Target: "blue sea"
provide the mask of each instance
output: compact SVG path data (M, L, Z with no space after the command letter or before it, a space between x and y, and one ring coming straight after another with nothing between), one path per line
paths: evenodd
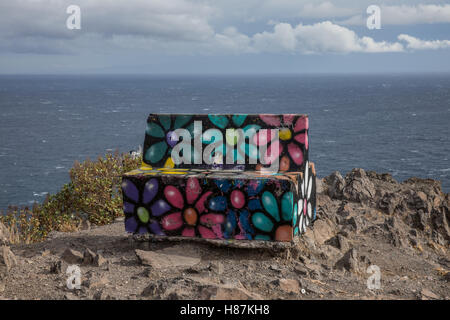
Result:
M143 141L147 115L153 112L230 113L307 113L310 118L310 159L315 162L319 177L323 177L336 170L344 173L356 167L390 173L399 181L415 176L440 180L446 193L450 191L450 75L406 74L400 75L323 75L171 76L0 76L0 210L10 205L29 205L35 201L41 202L47 193L54 193L69 180L68 171L74 162L96 157L115 150L126 152L137 148Z

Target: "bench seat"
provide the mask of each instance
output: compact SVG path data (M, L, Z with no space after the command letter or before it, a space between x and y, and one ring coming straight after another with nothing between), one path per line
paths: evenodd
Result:
M122 189L126 231L135 234L151 234L170 237L196 237L210 239L293 241L295 237L306 231L306 227L316 218L316 173L314 164L308 160L308 121L305 115L164 115L151 114L148 119L143 154L143 162L140 168L124 174L122 178ZM176 129L182 126L195 136L194 121L203 121L202 147L214 140L205 142L204 137L213 132L220 145L236 145L235 158L241 154L244 164L229 165L213 163L175 163L171 155L177 141L172 141L173 136L178 138ZM276 128L279 132L279 165L277 171L266 171L261 164L249 163L250 149L249 144L260 145L263 137L246 136L247 140L239 140L233 131L225 131L230 128L242 128L240 135L247 134L247 128L270 129ZM247 149L239 147L236 141L243 141L242 146L247 145ZM267 139L268 143L273 145L277 142ZM195 151L195 140L191 147ZM223 141L217 138L223 136Z
M150 233L155 235L197 237L211 239L262 240L293 241L294 237L304 232L306 228L315 218L315 173L314 164L310 163L308 173L309 177L305 177L304 172L295 172L263 173L256 171L210 170L192 169L169 169L165 168L153 169L144 166L123 176L122 188L124 200L125 224L127 232L143 234Z

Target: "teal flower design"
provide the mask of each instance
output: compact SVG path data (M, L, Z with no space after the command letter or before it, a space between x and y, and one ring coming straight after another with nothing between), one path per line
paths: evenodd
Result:
M222 115L208 115L209 120L219 129L213 128L209 129L204 132L202 141L205 144L217 143L219 145L214 149L218 152L214 156L222 157L223 163L226 163L227 145L232 150L233 154L234 164L238 163L244 160L246 156L250 159L252 159L256 162L258 158L258 150L253 138L261 126L254 124L249 124L242 128L241 127L244 123L247 117L246 113L237 115L230 116ZM243 137L240 137L238 129L242 129L243 135L249 137L248 142L244 141ZM216 136L222 136L225 140L216 141L212 138ZM222 132L226 134L223 137ZM221 164L220 161L215 163Z
M183 127L191 120L192 116L190 115L182 115L176 116L174 121L170 115L158 115L157 117L150 119L147 123L144 158L145 162L151 165L169 167L173 167L173 162L170 155L172 148L178 143L178 139L174 133L175 130Z
M252 223L256 230L255 240L266 240L291 241L293 237L293 219L295 219L294 215L297 211L296 205L294 205L294 197L292 192L288 191L283 194L281 198L281 206L278 202L274 195L268 191L264 191L260 198L260 202L262 205L259 210L253 213L251 219Z

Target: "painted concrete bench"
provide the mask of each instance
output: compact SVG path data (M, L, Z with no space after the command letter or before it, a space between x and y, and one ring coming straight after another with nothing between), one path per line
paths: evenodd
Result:
M291 241L304 232L306 228L316 217L315 172L314 164L309 161L309 145L308 140L309 124L307 115L272 115L268 114L254 115L235 114L231 115L149 114L144 144L142 167L123 175L122 184L126 232L173 237L196 237L208 239L262 240Z

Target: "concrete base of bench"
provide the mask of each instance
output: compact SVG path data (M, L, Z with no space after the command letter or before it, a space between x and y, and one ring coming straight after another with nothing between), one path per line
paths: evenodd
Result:
M294 237L292 241L287 242L281 241L249 240L221 239L207 239L196 237L168 236L160 236L147 233L149 234L133 234L131 240L138 243L150 243L169 242L176 243L189 241L188 242L204 244L215 247L222 248L251 249L262 249L274 252L280 252L294 247L298 244L300 237Z
M313 163L306 165L307 171L266 174L256 171L223 171L188 169L138 169L124 175L122 179L122 189L124 202L125 226L127 232L144 235L151 234L160 237L182 237L210 239L218 239L228 243L249 240L294 241L295 237L304 232L306 228L315 218L315 171Z

